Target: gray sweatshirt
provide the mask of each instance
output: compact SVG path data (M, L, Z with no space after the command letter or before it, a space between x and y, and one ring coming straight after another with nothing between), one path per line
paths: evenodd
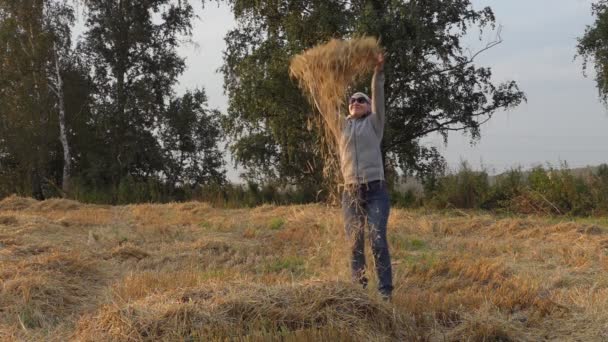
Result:
M371 113L361 118L352 118L340 119L341 133L339 144L339 148L341 163L341 169L345 184L362 184L373 181L380 180L384 180L384 173L381 150L381 143L383 135L385 120L384 85L384 71L379 71L374 74L372 82L372 96Z

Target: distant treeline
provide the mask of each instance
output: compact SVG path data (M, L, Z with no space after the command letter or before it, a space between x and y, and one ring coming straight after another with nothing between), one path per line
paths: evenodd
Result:
M75 24L75 11L70 1L52 0L25 0L21 1L0 1L0 196L15 193L42 199L54 196L65 196L100 202L115 203L184 198L188 188L225 182L224 158L220 146L222 138L219 112L208 108L205 91L194 88L178 95L175 90L178 79L186 67L184 58L177 54L177 47L191 35L194 8L186 1L111 1L101 0L73 1L87 8L83 12L85 28L84 34L74 41L72 31Z
M479 66L461 40L471 29L492 30L497 21L491 8L474 9L470 0L373 1L311 0L249 1L223 0L232 8L237 24L227 35L222 72L229 106L224 114L208 107L204 89L190 89L178 95L175 86L186 69L185 59L177 54L179 45L192 38L192 24L196 16L193 5L201 6L201 1L173 0L143 1L106 1L25 0L0 2L0 198L14 193L39 199L62 196L86 202L114 204L201 200L224 206L251 206L267 203L337 202L335 194L327 183L319 145L323 140L310 124L314 109L288 74L289 58L333 37L379 36L387 56L385 89L387 124L381 148L391 189L396 187L398 173L418 177L424 185L423 193L392 191L395 205L415 207L481 209L523 213L590 215L607 213L608 173L605 165L592 174L576 176L566 168L537 168L528 174L515 169L491 182L487 172L472 171L466 164L457 174L445 173L445 161L437 149L421 143L429 133L443 136L447 144L448 132L461 131L474 140L481 138L481 125L497 113L517 106L527 99L515 81L494 82L491 67ZM585 59L604 61L598 32L590 28L578 46ZM243 171L244 186L227 183L225 161L227 152ZM74 42L75 4L83 7L84 32ZM607 12L605 0L593 7L598 14ZM500 36L481 49L480 53L501 43ZM368 92L369 79L354 87Z
M440 171L445 163L438 150L420 143L426 135L462 131L474 139L481 137L480 125L504 110L518 106L526 98L515 81L495 82L490 67L477 65L461 41L471 30L493 30L496 20L490 7L476 9L470 1L344 1L340 0L218 1L232 9L237 26L226 34L222 72L229 106L224 114L209 107L203 88L177 92L177 82L186 69L185 59L178 54L178 48L193 39L192 32L197 6L205 11L209 2L196 0L122 1L94 0L25 0L21 1L0 1L0 197L14 193L41 199L60 196L91 202L120 204L144 201L166 201L202 198L247 205L269 202L285 203L327 200L330 196L320 145L322 138L309 124L314 109L287 72L291 57L334 37L379 36L387 57L385 89L387 120L382 149L388 173L406 170L421 177ZM231 158L244 172L245 187L226 184L224 160ZM74 34L77 10L84 26L82 34ZM369 92L369 79L354 87ZM501 43L499 39L479 49L483 51Z
M393 200L397 205L405 207L424 207L436 209L479 209L505 213L584 216L608 214L608 165L603 164L598 167L574 172L565 164L558 168L540 166L528 171L512 169L500 175L490 177L487 171L473 171L467 163L463 162L458 172L441 175L432 182L425 183L421 193L411 190L399 193L393 192Z
M397 179L389 179L392 206L400 208L443 210L459 209L466 210L481 210L504 214L529 214L567 216L593 216L608 215L608 165L604 164L592 169L573 171L563 164L560 168L539 166L528 171L516 168L497 176L490 176L486 170L474 170L464 161L458 171L437 175L432 182L421 183L419 187L401 188ZM265 204L280 205L319 203L337 204L337 199L329 196L327 192L313 187L285 186L279 183L256 183L251 181L244 184L223 183L169 188L164 182L153 180L143 181L128 177L122 179L117 188L92 188L75 182L69 197L85 203L120 204L144 203L148 202L163 203L178 201L203 201L217 207L232 208L253 207ZM61 192L50 187L45 192L52 196L59 196ZM6 192L0 195L0 199L10 194Z

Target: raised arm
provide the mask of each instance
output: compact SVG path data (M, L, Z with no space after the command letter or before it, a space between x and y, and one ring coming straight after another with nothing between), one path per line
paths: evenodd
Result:
M371 86L372 88L372 114L371 118L374 129L379 138L382 139L385 122L385 108L384 83L385 79L384 74L384 55L379 53L377 64L375 68Z

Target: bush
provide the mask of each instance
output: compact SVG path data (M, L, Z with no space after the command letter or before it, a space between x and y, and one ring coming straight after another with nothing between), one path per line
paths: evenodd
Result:
M207 202L217 207L226 207L230 208L247 207L253 207L265 204L285 205L311 203L317 201L316 193L312 191L310 187L301 186L288 188L280 186L276 184L266 184L262 185L253 182L249 182L245 185L234 184L214 185L204 186L200 187L197 195L193 196L193 199Z
M511 199L518 197L524 192L526 185L526 180L521 168L515 168L509 170L503 174L495 177L494 182L490 187L489 193L481 208L488 210L499 208L509 207Z
M589 172L576 175L571 171L565 163L559 168L550 167L546 168L539 166L526 173L519 168L509 170L503 174L495 177L494 181L490 183L486 170L473 171L467 163L463 162L458 172L442 176L437 179L435 190L426 194L425 205L437 208L479 209L531 214L570 215L579 216L608 214L608 165L601 165L596 172Z
M592 199L597 205L594 211L594 214L599 215L608 215L608 165L603 164L598 167L597 173L591 177L590 181L591 187L590 185Z
M394 189L390 189L390 195L391 203L394 207L403 208L417 208L423 205L423 200L413 189L408 189L404 192L395 191Z
M448 174L439 179L437 185L436 189L429 198L429 204L434 207L441 208L449 208L451 207L469 209L478 208L485 202L488 197L490 189L487 172L485 170L479 171L473 171L467 163L463 161L460 166L460 170L455 174Z
M565 163L560 170L550 167L548 171L541 167L534 168L529 177L529 196L534 199L541 206L548 208L550 212L557 214L588 215L593 211L594 206L589 185L580 177L575 177ZM545 202L543 206L541 202Z

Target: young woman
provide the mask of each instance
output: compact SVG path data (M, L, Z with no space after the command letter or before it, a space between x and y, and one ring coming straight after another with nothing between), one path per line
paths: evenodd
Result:
M384 55L378 55L372 83L372 98L361 92L353 94L349 101L349 115L341 124L341 133L339 145L341 162L341 169L345 182L342 203L346 232L351 244L351 264L353 281L361 284L365 288L368 282L365 272L366 265L364 251L365 226L367 227L375 262L379 283L378 289L383 298L390 300L393 288L391 263L386 234L390 206L388 193L384 175L383 162L380 148L385 124L384 81Z

